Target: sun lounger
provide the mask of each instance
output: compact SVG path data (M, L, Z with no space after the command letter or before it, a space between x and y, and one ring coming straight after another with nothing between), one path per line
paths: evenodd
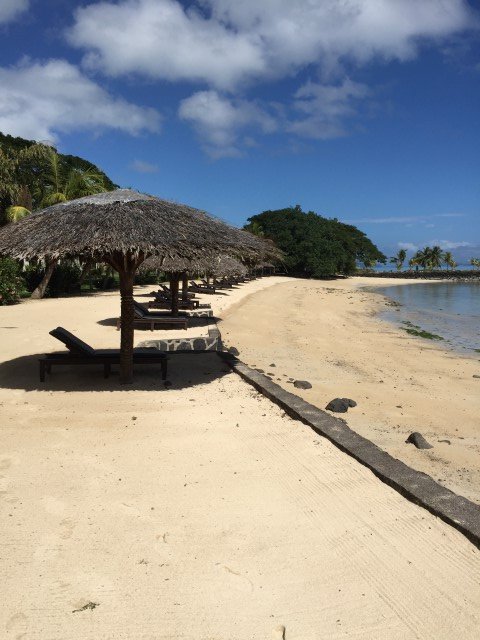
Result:
M166 309L170 309L172 304L171 298L168 297L158 292L154 294L155 298L153 301L149 301L148 306L150 308ZM188 300L184 300L179 296L178 305L179 309L187 309L191 310L199 308L200 304L199 300L194 300L190 299Z
M165 285L159 285L160 287L158 293L162 294L171 299L172 293L170 288ZM190 300L191 299L196 297L194 293L188 292L187 291L187 296ZM153 295L156 292L152 292ZM182 294L180 295L183 295L183 291Z
M189 285L189 291L192 291L198 293L213 294L217 293L216 292L215 288L211 286L207 287L199 284L194 281L190 281Z
M186 316L177 317L172 315L149 311L148 308L134 300L133 302L135 315L134 320L134 327L148 327L152 331L157 327L170 327L186 329L188 328L188 320ZM121 318L118 318L117 323L117 330L120 330L121 324Z
M111 365L120 365L120 349L94 349L90 346L62 327L58 327L48 333L67 346L68 351L45 354L39 361L39 367L40 381L45 382L45 373L51 373L52 365L102 365L104 369L104 378L108 377L111 371ZM167 375L167 355L153 348L134 348L133 353L134 364L160 364L162 377L165 381Z

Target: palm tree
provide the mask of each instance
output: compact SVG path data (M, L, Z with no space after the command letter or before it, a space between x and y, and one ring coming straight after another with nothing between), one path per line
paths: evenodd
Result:
M450 268L454 269L458 266L454 259L451 252L449 251L444 253L443 260L447 267L447 271L449 267Z
M406 250L404 249L400 249L395 257L390 258L390 263L397 265L396 266L397 271L401 270L406 259Z
M429 269L440 269L444 259L444 255L442 250L440 246L436 245L430 250L429 261Z
M417 250L416 254L412 257L412 263L419 266L425 270L429 265L429 259L431 251L431 247L426 247L421 250Z
M103 177L92 165L85 169L81 169L67 166L61 162L61 158L55 150L49 147L46 153L46 162L45 173L43 177L41 205L45 207L62 202L107 191ZM30 296L35 299L43 297L58 261L54 260L47 264L45 274L42 280Z

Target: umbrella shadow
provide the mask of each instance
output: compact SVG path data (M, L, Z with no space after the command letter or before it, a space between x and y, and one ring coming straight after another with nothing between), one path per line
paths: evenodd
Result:
M204 317L188 316L187 314L189 328L205 328L217 321L217 317ZM113 318L107 318L97 321L97 324L102 326L117 327L117 317ZM139 325L135 327L135 332L146 332L151 333L150 327L147 325L143 326ZM179 331L178 327L161 327L161 329L156 329L153 331L163 331L174 330ZM169 318L167 312L164 317ZM179 317L184 317L181 313Z
M213 352L168 353L168 375L166 381L161 380L160 364L135 365L133 382L129 384L121 384L119 378L119 367L114 365L108 379L103 378L103 366L91 364L79 366L68 365L54 366L51 373L47 374L45 382L40 382L38 361L44 354L31 354L0 363L0 388L30 391L61 392L89 392L136 391L158 391L166 393L170 390L186 389L209 383L231 372L230 368Z

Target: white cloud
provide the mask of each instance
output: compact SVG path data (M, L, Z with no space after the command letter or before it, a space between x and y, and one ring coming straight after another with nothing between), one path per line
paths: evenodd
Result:
M190 122L198 133L206 151L212 157L233 157L241 154L239 139L242 129L255 127L265 133L272 133L276 128L275 120L254 103L242 100L231 101L212 90L199 92L194 94L180 103L179 114L180 118ZM255 142L249 135L244 140L245 146L251 146Z
M427 244L430 246L440 246L442 249L447 250L456 249L464 247L469 247L473 246L471 242L461 241L460 242L445 240L438 240L430 240Z
M0 5L0 25L13 21L29 8L29 0L1 0Z
M176 81L183 80L206 83L220 87L231 87L248 77L264 74L268 71L257 35L230 29L214 19L206 19L195 6L185 9L177 0L125 0L119 3L104 2L77 9L75 24L68 34L69 43L89 51L84 62L90 67L98 68L113 76L134 73L141 73L148 77Z
M76 11L75 22L68 36L71 43L87 51L87 63L115 76L134 72L161 79L200 81L216 88L233 89L246 80L289 75L308 65L318 65L324 72L341 67L345 59L360 66L376 58L405 60L414 57L421 40L442 38L472 25L472 13L466 0L311 0L195 0L185 7L177 0L122 0L118 2L104 1L91 4Z
M131 163L131 168L135 171L141 173L156 173L160 170L157 165L144 161L136 159Z
M399 249L403 249L407 251L410 251L415 252L418 250L419 246L412 243L406 242L398 242L397 245Z
M456 218L465 217L465 214L461 213L447 213L445 214L417 215L418 216L394 216L365 218L353 220L351 222L367 224L403 224L409 226L417 224L421 224L426 227L430 227L434 226L429 221L441 218Z
M301 115L289 124L287 129L291 132L304 136L319 139L327 139L345 135L346 131L344 123L346 119L355 115L356 111L355 106L358 101L364 98L370 93L365 84L353 82L347 78L339 85L323 85L309 82L298 90L295 95L294 109Z
M85 52L83 65L114 77L137 74L149 79L194 83L196 93L180 104L180 116L194 124L210 156L239 155L241 146L241 130L254 124L266 133L272 129L266 107L237 98L260 83L291 78L308 68L315 80L299 88L293 95L280 97L276 126L297 136L322 140L348 134L348 120L358 115L360 105L371 97L371 91L364 85L351 79L358 68L373 62L404 61L415 57L422 43L443 40L462 31L479 25L478 14L473 11L466 0L194 0L187 3L176 0L102 0L76 9L74 23L67 34L68 41ZM210 108L220 117L216 124Z
M0 130L11 134L39 140L55 140L60 133L78 130L89 130L100 131L106 128L118 129L131 134L138 134L143 130L158 131L160 123L160 115L155 110L138 106L121 99L114 98L100 86L81 73L76 67L63 60L50 60L46 62L35 62L25 59L17 66L6 68L0 68Z
M435 246L439 246L443 250L452 250L462 248L471 247L475 246L470 243L465 241L454 241L433 239L422 243L422 247L428 246L432 247ZM409 242L398 242L397 245L400 249L404 249L408 251L416 252L420 247L420 245Z

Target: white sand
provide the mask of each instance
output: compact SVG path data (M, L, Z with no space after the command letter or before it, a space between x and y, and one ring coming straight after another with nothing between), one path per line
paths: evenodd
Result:
M462 535L384 485L369 472L302 424L291 420L234 374L213 354L172 357L170 364L171 389L164 388L153 366L138 373L131 388L119 387L116 376L104 381L101 370L56 370L41 386L32 354L55 348L47 332L53 325L64 324L96 346L110 346L119 342L115 328L96 324L96 320L117 315L118 296L104 295L91 298L43 301L0 309L1 360L0 367L0 424L1 565L0 638L21 640L264 640L281 637L284 624L286 640L313 640L351 637L371 640L477 638L480 619L479 553ZM243 294L268 283L267 279L244 287Z
M244 362L274 374L274 380L292 392L288 378L307 380L313 384L312 390L294 391L321 409L334 397L350 397L359 404L345 416L349 426L408 464L431 475L442 484L480 503L480 380L472 376L480 374L479 356L464 357L436 343L411 336L396 327L378 319L376 314L385 307L386 299L378 294L368 293L359 287L392 283L384 279L353 278L329 282L306 280L278 284L232 308L221 324L222 334L226 342L237 347ZM434 445L434 449L421 451L404 442L412 431L419 431Z

